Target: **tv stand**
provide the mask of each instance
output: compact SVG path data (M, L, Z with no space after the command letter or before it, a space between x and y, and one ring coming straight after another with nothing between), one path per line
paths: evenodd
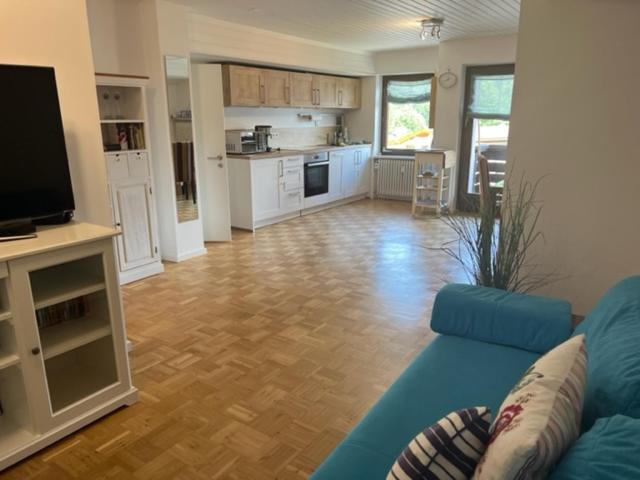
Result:
M37 237L35 225L30 221L23 221L19 222L14 222L6 224L0 224L0 241L7 241L33 238Z

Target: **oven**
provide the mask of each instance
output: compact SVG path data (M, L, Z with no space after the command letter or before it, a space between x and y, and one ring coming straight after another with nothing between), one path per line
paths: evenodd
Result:
M304 155L304 186L305 198L326 194L329 192L329 159L328 152L317 153Z

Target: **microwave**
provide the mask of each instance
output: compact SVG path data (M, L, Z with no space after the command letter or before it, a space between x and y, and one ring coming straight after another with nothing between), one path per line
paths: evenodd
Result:
M256 137L256 132L249 130L227 130L225 133L225 141L227 153L234 154L251 154L265 151L264 147L260 145Z

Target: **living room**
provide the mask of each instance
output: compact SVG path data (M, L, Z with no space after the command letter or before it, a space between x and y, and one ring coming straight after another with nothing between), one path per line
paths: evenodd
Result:
M10 152L2 162L0 236L0 254L0 478L227 478L231 479L486 478L640 478L640 450L629 438L640 433L639 385L640 227L635 218L640 173L635 138L640 100L637 90L640 4L632 0L512 0L468 2L350 2L183 0L6 0L0 7L0 78L7 94L4 142Z

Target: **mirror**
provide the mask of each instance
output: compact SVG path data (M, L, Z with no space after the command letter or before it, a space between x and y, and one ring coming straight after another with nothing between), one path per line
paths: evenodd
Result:
M173 160L178 222L184 222L198 219L197 188L193 132L191 112L191 98L189 74L189 59L185 57L173 56L165 56L165 69L170 120L170 132Z

